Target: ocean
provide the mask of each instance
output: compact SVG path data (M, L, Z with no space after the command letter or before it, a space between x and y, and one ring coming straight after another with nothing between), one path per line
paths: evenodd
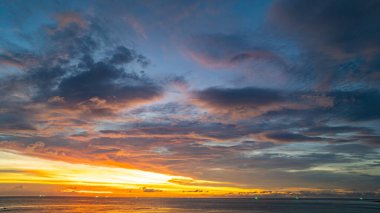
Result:
M179 213L183 212L222 213L228 212L277 213L358 213L380 213L380 203L373 200L345 199L262 199L257 200L250 198L173 198L105 198L83 197L0 197L0 212L9 212L44 213L56 212L73 213L88 213L109 212L113 213L128 212L145 213L149 212L156 213Z

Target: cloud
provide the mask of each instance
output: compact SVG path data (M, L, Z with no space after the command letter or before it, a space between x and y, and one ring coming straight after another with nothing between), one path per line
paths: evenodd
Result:
M343 133L361 133L363 134L368 133L372 133L372 130L368 128L363 127L351 126L317 126L309 128L307 131L303 131L309 135L319 135L323 134L328 135L335 135Z
M264 135L270 140L272 140L276 142L306 142L310 141L311 142L325 141L328 139L326 138L316 137L312 137L306 136L302 134L293 133L285 132L274 132Z
M138 100L146 100L158 97L161 93L161 88L153 83L148 77L130 70L126 70L122 65L135 63L136 66L140 65L146 67L145 57L124 46L118 46L110 51L111 57L109 60L106 55L99 59L95 59L95 54L99 51L102 46L102 37L97 35L98 31L95 27L91 28L88 32L81 29L72 28L73 24L51 36L53 37L58 36L58 41L68 55L69 59L63 59L52 69L63 70L50 78L41 80L57 80L56 88L50 88L52 95L61 96L65 101L77 103L95 98L103 99L109 102L119 100L123 102ZM76 45L72 46L69 42L73 39ZM62 58L62 52L58 57ZM77 64L72 65L75 60ZM47 71L41 71L43 74Z
M140 137L151 138L158 137L170 139L183 138L181 139L187 138L191 140L214 140L221 141L229 139L239 138L254 132L254 130L246 127L233 124L223 123L210 122L190 121L189 122L183 121L174 121L170 124L165 122L161 123L138 122L125 126L117 127L121 129L107 130L101 130L99 131L107 137Z
M341 52L351 54L370 52L379 50L375 44L379 43L380 34L379 23L374 20L380 19L379 11L380 3L375 0L371 0L364 2L359 0L307 1L302 0L290 1L285 1L279 0L274 4L270 13L272 20L277 24L289 31L301 34L303 38L308 39L317 43Z
M331 95L335 96L334 106L334 110L338 116L341 116L349 120L353 121L357 121L376 120L380 118L380 114L379 110L380 104L380 93L375 90L368 90L364 91L356 90L358 91L340 92L332 92Z
M129 63L133 61L135 57L134 55L135 53L129 49L123 46L119 46L116 50L112 57L110 61L110 63L116 64Z
M343 155L338 155L330 153L326 154L316 153L311 154L307 154L294 156L289 155L273 154L265 154L257 156L250 157L251 163L247 163L240 166L244 167L263 168L268 168L269 170L276 169L280 169L284 171L291 169L301 170L311 168L318 165L322 165L328 163L334 163L349 162L353 160L342 156Z
M163 192L163 190L150 188L143 187L141 188L143 192L148 192L146 193L155 192Z
M248 106L252 105L253 106L262 106L269 105L275 103L285 102L286 100L285 94L283 94L279 91L268 89L253 88L253 87L250 88L238 88L234 89L234 88L229 89L221 88L210 88L200 92L196 93L196 96L200 99L204 100L208 100L212 105L219 105L223 106L228 105L243 106L247 105Z
M63 79L58 86L57 95L63 97L65 100L77 102L88 100L95 97L109 101L121 101L119 102L138 100L148 100L160 96L161 92L160 88L152 83L148 82L135 73L126 73L124 70L102 62L99 62L91 65L87 69L80 73Z
M379 23L374 20L380 19L379 11L380 7L380 2L371 0L364 2L359 0L309 1L298 0L294 1L278 0L273 3L268 16L272 27L279 31L281 35L289 36L299 44L300 48L307 60L303 60L303 68L299 71L305 75L314 76L315 88L324 91L332 89L352 88L356 85L362 88L379 88L378 82L379 76L378 57L380 53L379 43L380 33Z
M286 67L286 63L282 57L272 50L273 48L261 44L256 47L244 36L238 35L213 34L209 35L200 35L189 38L185 43L185 54L189 55L194 60L202 65L212 68L218 68L238 66L240 64L250 61L267 61L281 66Z
M370 134L366 135L358 135L353 137L355 141L360 141L367 144L367 145L374 146L375 146L375 147L380 145L379 141L380 137L379 134Z
M37 115L33 117L49 117L43 115L53 111L71 109L70 114L100 116L110 116L122 109L156 100L162 96L163 89L144 73L135 72L134 68L143 69L148 63L144 56L129 48L112 43L99 26L74 14L67 13L57 15L59 24L55 26L48 26L45 36L47 48L37 56L28 52L20 53L12 49L8 50L7 55L0 56L9 61L20 62L27 58L33 59L33 63L27 61L20 67L26 74L12 75L1 79L2 89L8 91L0 96L9 105L2 109L7 111L9 107L17 108L21 110L27 108ZM9 119L13 116L12 125L16 125L18 120L27 120L28 116L32 117L32 112L18 115L3 115L3 119ZM105 42L112 44L105 47ZM100 52L108 51L108 55Z
M369 154L376 154L376 151L371 147L367 145L360 144L354 143L351 143L347 144L336 144L328 146L325 148L329 151L331 151L335 153L344 153L355 154L359 156L363 156Z
M32 130L36 130L36 129L30 119L27 116L29 115L26 113L20 112L16 110L9 110L0 114L0 131L9 130L7 131L22 130L27 130L31 131Z
M97 136L95 129L103 120L119 119L121 111L155 101L163 96L163 87L144 72L138 72L144 70L149 63L147 58L135 50L119 44L108 37L103 28L98 25L90 18L71 13L57 14L57 24L51 25L45 25L41 28L42 33L37 35L45 42L37 54L33 54L29 51L14 47L10 47L0 55L0 59L14 62L22 72L0 77L0 88L2 92L0 96L0 143L6 148L41 157L76 162L82 160L90 163L93 159L107 159L109 155L118 151L119 147L91 147L81 143ZM74 149L82 150L88 147L88 153L75 152ZM87 134L78 134L85 131Z
M263 32L261 33L237 33L225 34L221 33L215 34L202 34L194 35L184 41L182 50L185 56L196 62L204 68L222 72L233 71L235 79L229 79L237 85L254 85L260 87L262 86L275 88L287 85L288 82L298 78L293 71L296 63L292 63L293 53L294 48L285 43L280 43L281 39L273 37L271 32Z
M327 96L312 92L288 92L272 89L251 87L237 88L221 88L213 87L215 88L210 88L200 91L195 91L193 94L193 100L194 102L218 112L248 115L259 115L267 112L285 109L301 109L319 107L330 107L332 100Z
M328 105L321 104L319 105L314 105L314 107L304 108L286 108L280 109L276 111L275 110L266 112L266 115L272 117L284 115L287 116L294 116L306 119L312 120L316 117L320 120L324 119L328 119L341 120L353 122L364 121L375 121L379 119L379 113L377 109L379 105L380 93L375 90L355 90L353 91L334 91L323 93L319 93L321 97L326 97L328 101ZM320 102L325 104L325 101ZM339 130L343 132L343 129Z
M16 51L14 52L8 52L0 53L0 65L2 65L13 66L21 69L25 67L26 66L32 66L35 62L36 64L36 56L29 52L20 52Z

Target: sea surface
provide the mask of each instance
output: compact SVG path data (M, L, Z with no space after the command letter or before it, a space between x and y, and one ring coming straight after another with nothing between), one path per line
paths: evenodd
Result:
M205 199L185 198L108 198L82 197L44 197L40 198L36 197L0 197L0 212L10 212L43 213L58 212L71 213L84 212L88 213L109 212L113 213L126 212L147 213L145 212L164 213L172 213L191 212L214 213L218 212L222 213L229 212L278 213L354 213L380 213L380 203L373 200L345 199L260 199L256 200L251 198L222 198L218 199L210 198Z

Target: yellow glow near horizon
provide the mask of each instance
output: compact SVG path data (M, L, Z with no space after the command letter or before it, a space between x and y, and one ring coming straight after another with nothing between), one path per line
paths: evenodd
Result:
M21 173L32 175L34 173L39 173L42 180L50 179L55 180L60 180L70 182L76 182L92 184L129 184L127 185L136 184L160 184L169 183L168 181L175 178L185 178L180 176L173 176L151 172L142 171L140 170L120 168L88 165L84 164L74 164L61 161L56 161L21 155L15 152L5 151L0 151L0 169L3 171L18 171ZM0 181L7 181L5 176L1 176ZM15 180L7 180L12 182Z
M0 169L2 174L0 177L0 183L51 184L63 186L79 186L82 187L74 190L69 189L65 189L60 192L70 192L94 194L98 193L109 194L125 194L124 190L128 190L135 194L148 191L149 192L160 192L160 196L167 196L167 193L181 193L185 196L197 190L210 194L225 194L233 192L247 192L253 189L244 189L232 187L227 187L225 183L203 180L196 180L189 177L170 175L144 171L135 169L130 169L82 164L77 164L60 161L56 161L23 155L17 152L6 150L0 150ZM155 194L151 193L149 195Z

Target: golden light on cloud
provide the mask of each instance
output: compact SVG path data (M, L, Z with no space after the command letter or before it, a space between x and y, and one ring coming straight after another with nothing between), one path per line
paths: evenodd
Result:
M57 185L63 187L59 192L64 193L91 194L100 194L120 196L186 196L224 195L235 192L248 192L254 190L257 192L263 191L256 189L245 189L228 186L228 183L203 180L196 180L189 177L171 175L132 169L82 164L76 164L33 157L24 155L14 151L4 150L0 150L0 170L2 174L0 177L0 182L5 183L14 184L18 183L25 184L40 184Z

